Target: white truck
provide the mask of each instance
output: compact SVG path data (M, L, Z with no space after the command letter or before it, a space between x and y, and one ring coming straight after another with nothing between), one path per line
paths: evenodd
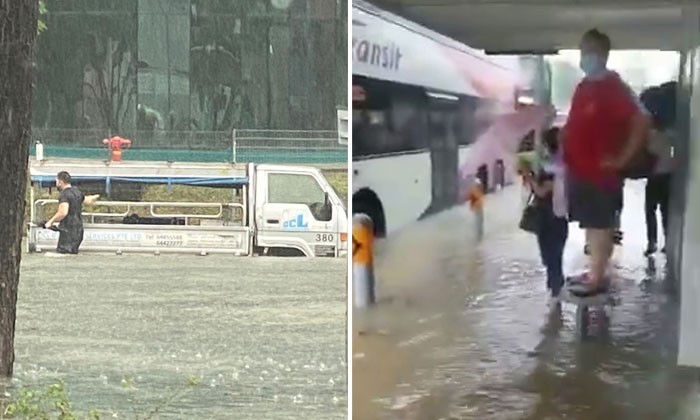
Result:
M231 201L222 203L178 202L99 201L92 207L83 209L84 239L80 248L82 252L215 253L242 255L290 255L347 257L348 220L345 205L319 168L277 165L154 162L125 161L117 163L81 160L57 159L30 160L30 218L27 244L30 252L54 251L57 245L58 233L41 227L41 221L51 217L58 200L36 199L36 188L55 188L55 177L60 170L69 172L75 185L89 195L97 188L108 192L117 185L140 184L185 185L189 188L213 187L231 189Z

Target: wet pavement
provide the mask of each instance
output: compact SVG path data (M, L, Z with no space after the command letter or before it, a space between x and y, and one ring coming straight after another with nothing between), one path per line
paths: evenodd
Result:
M679 302L665 283L665 259L661 253L648 260L641 254L646 244L643 211L644 182L633 182L626 189L623 215L624 245L615 250L613 274L619 293L619 305L608 309L609 321L607 328L599 311L594 314L588 336L581 336L575 325L576 306L564 303L561 312L548 310L544 270L541 266L535 237L517 229L523 194L514 186L488 198L486 210L486 237L480 245L474 244L472 215L462 206L414 225L377 245L376 271L380 304L372 310L353 315L353 410L355 419L631 419L700 419L700 380L695 370L676 367ZM582 232L573 224L565 254L565 273L574 274L585 268Z
M39 254L25 254L22 263L17 316L15 376L10 385L44 389L56 379L65 379L71 403L81 412L100 408L104 418L140 419L183 386L191 375L202 381L199 387L165 407L156 419L343 419L347 417L346 358L346 259L327 259L173 255L135 255L85 254L56 259Z

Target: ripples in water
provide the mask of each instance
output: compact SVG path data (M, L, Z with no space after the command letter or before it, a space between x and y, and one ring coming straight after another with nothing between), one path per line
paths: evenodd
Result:
M678 302L665 292L663 259L649 261L640 255L644 245L642 204L637 183L628 188L623 217L625 244L615 252L615 273L619 290L619 305L608 309L610 321L607 327L600 316L600 328L584 340L575 329L575 306L564 305L561 313L551 313L546 305L544 273L534 237L514 228L517 224L510 207L502 204L519 193L507 191L487 205L487 240L478 247L469 233L472 222L468 210L459 207L421 222L383 243L376 270L381 294L405 299L410 304L377 307L371 314L356 315L357 323L391 331L380 339L355 335L354 352L363 356L354 360L354 410L358 419L583 419L700 419L700 401L696 376L676 366ZM565 271L572 273L584 268L583 234L573 226L565 257ZM429 319L436 312L441 314L439 318Z
M328 259L236 258L217 256L108 256L84 255L49 265L42 255L24 255L17 320L15 377L9 386L46 387L53 379L65 378L72 403L81 410L96 408L127 418L148 412L193 376L201 380L201 385L163 411L161 418L251 419L278 418L341 419L346 417L345 299L346 261Z

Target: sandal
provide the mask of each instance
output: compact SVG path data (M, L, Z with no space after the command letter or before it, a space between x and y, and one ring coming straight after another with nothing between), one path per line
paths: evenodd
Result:
M565 282L567 286L566 287L589 282L587 273L583 273L578 275L567 277L565 281Z
M601 294L607 293L610 289L610 285L606 281L602 281L594 286L587 282L581 282L573 284L569 287L569 292L573 295L580 298L585 297L589 297Z

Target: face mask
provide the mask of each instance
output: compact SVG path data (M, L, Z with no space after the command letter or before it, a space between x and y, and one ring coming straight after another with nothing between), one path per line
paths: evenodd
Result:
M603 61L601 58L594 54L585 54L581 56L580 65L581 70L587 75L591 75L596 73L600 71L604 68Z

